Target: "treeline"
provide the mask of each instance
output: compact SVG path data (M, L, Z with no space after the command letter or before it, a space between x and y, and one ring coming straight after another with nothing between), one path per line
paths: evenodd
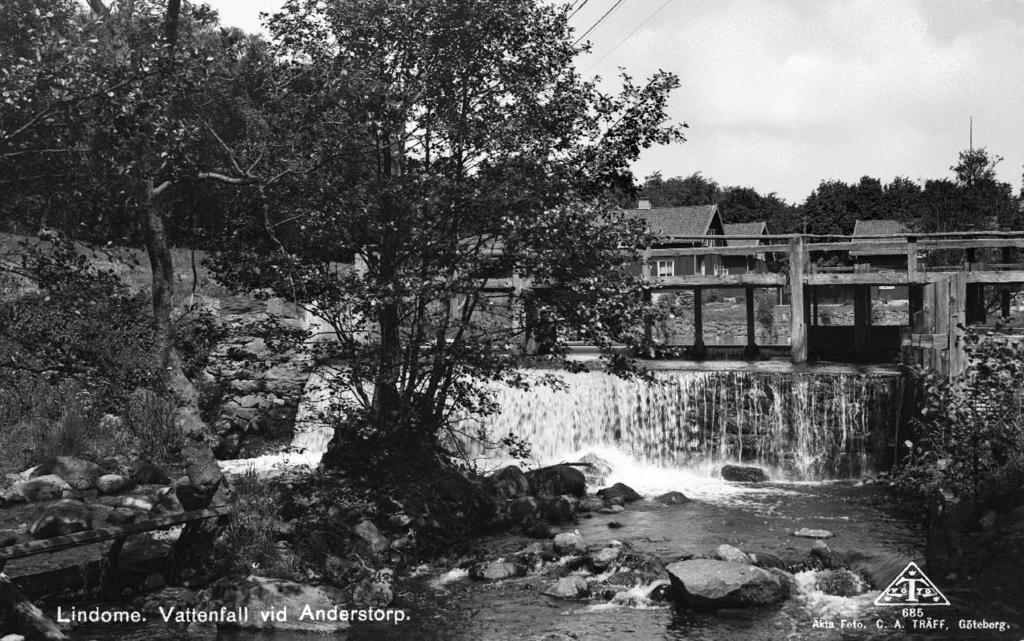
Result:
M952 177L927 179L922 183L903 177L897 177L887 183L867 175L854 183L826 179L800 203L788 203L774 193L763 194L750 187L722 186L698 172L686 177L664 178L659 172L648 176L639 187L639 197L650 200L654 207L693 205L715 202L719 204L726 224L765 220L771 233L852 234L856 220L894 219L903 222L910 230L924 232L966 231L984 229L1024 229L1024 186L1016 195L1011 185L998 179L995 168L1002 159L981 148L961 152L957 163L951 167Z

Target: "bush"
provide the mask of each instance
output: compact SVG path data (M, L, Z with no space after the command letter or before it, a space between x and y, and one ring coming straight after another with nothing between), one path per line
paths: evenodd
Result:
M252 574L292 580L302 578L298 561L292 554L283 554L277 542L277 527L282 524L281 509L266 479L261 479L251 466L234 485L236 496L235 508L230 521L215 544L215 557L221 570L228 573Z
M995 337L984 338L969 330L965 338L968 364L964 373L953 383L933 372L915 372L917 379L924 391L921 416L912 422L913 438L905 443L911 452L896 474L895 481L903 491L920 496L941 489L951 491L959 497L984 500L1018 488L1024 479L1024 411L1021 382L1024 378L1024 344Z

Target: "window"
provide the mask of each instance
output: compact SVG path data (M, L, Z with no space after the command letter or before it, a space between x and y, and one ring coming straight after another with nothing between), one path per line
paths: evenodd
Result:
M674 276L674 268L675 264L673 260L657 260L657 277L669 277Z

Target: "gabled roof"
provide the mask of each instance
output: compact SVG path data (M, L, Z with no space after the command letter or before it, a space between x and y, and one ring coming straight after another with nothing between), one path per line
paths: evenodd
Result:
M854 238L866 236L893 235L905 234L909 231L902 222L890 219L878 219L874 220L856 220L853 234ZM853 256L869 256L896 255L905 254L904 250L893 247L884 243L900 242L897 238L890 241L883 239L868 239L862 242L879 244L878 249L853 250L849 253Z
M767 234L767 227L765 221L753 221L755 222L723 224L725 235L753 236ZM763 242L757 239L732 239L726 241L728 247L746 247L755 246Z
M713 222L718 215L718 207L715 203L706 205L656 208L646 209L634 209L626 210L626 215L633 218L644 220L653 234L662 238L679 237L689 237L711 235Z

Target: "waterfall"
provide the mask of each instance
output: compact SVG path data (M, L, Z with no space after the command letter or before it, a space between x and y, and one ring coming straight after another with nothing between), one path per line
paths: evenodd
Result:
M505 388L497 393L502 412L483 421L495 439L510 434L530 442L534 459L540 462L557 462L591 449L615 449L644 463L660 467L702 470L727 462L763 466L773 471L773 477L804 481L856 477L873 470L892 439L892 429L898 417L903 384L899 375L807 370L755 371L749 368L728 370L674 370L654 372L655 381L624 380L602 372L563 374L565 390L538 385L527 391Z

